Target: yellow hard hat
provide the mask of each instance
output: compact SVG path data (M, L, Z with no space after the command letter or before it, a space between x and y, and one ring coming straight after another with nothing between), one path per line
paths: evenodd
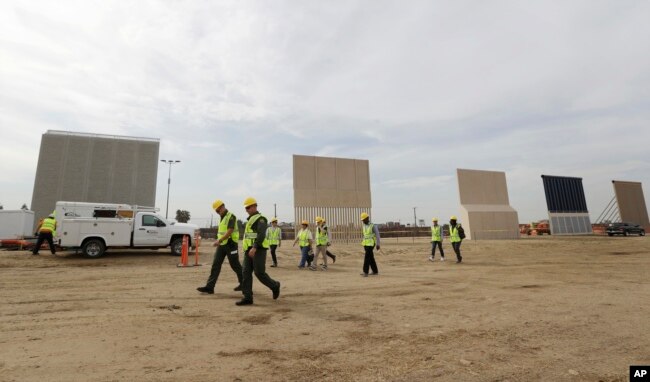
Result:
M457 220L457 217L454 215L453 214L450 218L450 220Z
M221 206L224 205L223 201L219 199L218 199L214 201L212 205L212 209L216 210L217 209Z
M438 220L438 218L437 217L433 217L432 220L432 222L437 222Z
M324 221L324 219L322 217L318 216L315 218L315 220L317 223L320 222Z
M277 217L275 217L271 219L271 222L277 222L278 221Z
M362 212L364 213L361 213L360 218L361 220L365 220L365 219L369 218L369 216L366 212Z
M256 199L252 197L247 197L244 201L244 207L248 207L252 205L257 204Z
M300 223L303 225L309 225L308 221L306 220L304 220Z

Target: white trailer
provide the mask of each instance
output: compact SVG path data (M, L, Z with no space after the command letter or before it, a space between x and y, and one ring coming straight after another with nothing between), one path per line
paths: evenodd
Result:
M198 232L198 226L191 224L170 222L159 215L156 208L121 204L70 202L61 201L56 204L57 227L54 240L62 247L67 248L80 249L85 256L93 258L101 257L105 252L107 248L124 248L155 249L170 247L172 255L181 255L183 237L187 235L191 247L195 236Z
M22 210L0 210L0 240L5 239L21 239L32 236L34 232L34 211Z

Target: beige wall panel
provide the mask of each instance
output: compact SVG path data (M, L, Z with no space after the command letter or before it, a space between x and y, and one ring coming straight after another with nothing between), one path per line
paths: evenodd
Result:
M370 192L369 162L367 161L359 160L355 160L356 172L357 177L356 178L357 191L365 191Z
M314 220L317 215L325 217L331 230L333 239L337 242L355 242L361 239L361 224L358 218L362 210L371 213L371 199L369 169L369 161L341 158L329 158L294 155L293 159L294 171L294 202L295 220L298 224L303 219L309 220L311 230L315 229Z
M337 190L337 178L336 180L337 166L336 159L332 158L316 158L316 183L319 190L326 189Z
M505 172L458 169L457 172L461 204L509 204Z
M340 205L339 202L338 194L336 190L325 189L323 190L316 190L316 203L311 205L315 205L325 207L336 207Z
M613 181L613 184L621 220L622 221L641 225L645 227L650 227L650 222L648 216L647 208L641 182Z
M356 206L361 207L370 208L371 206L371 194L368 190L368 192L363 191L359 191L356 193L357 197L357 202Z
M504 172L457 169L460 200L461 204L461 222L466 232L467 238L476 240L487 239L519 239L518 214L509 204L506 177Z
M305 189L311 190L316 188L315 161L317 157L294 155L293 160L294 190Z
M355 160L351 159L347 159L337 158L337 182L339 190L356 190L357 188L356 171Z

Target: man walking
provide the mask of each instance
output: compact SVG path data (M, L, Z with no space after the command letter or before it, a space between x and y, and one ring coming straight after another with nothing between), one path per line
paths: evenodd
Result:
M442 227L438 225L438 220L435 216L432 220L432 224L433 223L431 228L432 232L432 251L429 260L433 262L435 255L436 247L438 247L440 251L440 257L441 257L440 261L445 261L442 245L443 236Z
M451 216L450 221L449 233L450 235L450 240L453 249L456 255L457 259L456 263L462 263L462 258L460 248L464 234L462 227L460 227L460 224L457 224L457 216Z
M307 263L311 267L311 262L309 259L309 254L310 250L313 245L313 237L311 232L308 228L309 223L306 219L301 222L302 227L300 231L298 232L294 241L293 246L295 246L298 242L301 252L301 259L298 268L304 269Z
M253 197L247 197L244 202L244 206L249 216L245 229L244 234L243 246L244 250L242 292L244 297L235 304L240 306L253 304L252 278L253 272L258 280L272 291L273 299L277 299L280 294L280 282L273 280L265 271L266 255L269 245L266 233L268 225L267 220L257 209L257 202Z
M378 270L374 255L374 247L378 250L380 249L380 237L378 227L370 222L369 214L363 212L360 216L363 223L362 230L363 238L362 242L365 252L362 277L367 277L369 274L369 269L372 269L371 276L378 275Z
M56 252L53 240L53 236L56 230L57 223L55 218L55 214L53 211L50 215L41 222L37 228L38 236L36 244L33 249L32 252L33 255L39 255L40 248L44 241L47 241L51 252L55 256Z
M220 221L217 234L217 241L212 245L217 247L214 257L210 274L205 286L196 288L201 293L213 294L224 260L227 256L230 266L237 276L239 284L234 290L241 291L242 275L242 268L239 260L238 253L239 228L237 225L237 220L236 216L227 210L223 201L217 199L212 205L213 209L220 215Z
M312 264L310 268L312 271L316 271L318 262L319 255L322 255L323 261L322 269L327 271L327 248L331 245L329 232L323 218L319 216L316 219L317 226L316 229L316 247L315 256L313 260Z
M332 259L332 263L335 263L336 261L336 255L335 255L329 251L329 247L326 251L326 255ZM327 227L325 218L322 218L322 220L328 232L328 234L330 242L331 244L331 235L328 227Z
M271 221L271 226L267 230L267 237L269 242L272 259L272 263L271 267L277 267L277 263L276 250L281 244L282 236L281 232L281 228L277 224L277 219L275 216Z

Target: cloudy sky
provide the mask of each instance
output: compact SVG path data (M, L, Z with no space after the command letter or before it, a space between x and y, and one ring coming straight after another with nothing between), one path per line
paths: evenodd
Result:
M459 212L455 168L506 171L512 207L518 210L521 222L547 217L540 174L582 176L592 218L597 217L613 195L611 179L643 181L650 188L650 1L543 1L80 1L2 1L0 12L0 202L9 210L31 201L41 135L48 129L161 138L161 158L183 160L173 168L170 210L189 209L197 224L205 225L213 198L223 198L235 213L243 214L240 204L246 195L257 196L261 210L271 216L274 202L281 220L293 221L292 153L370 159L374 220L412 222L414 205L419 218L444 217ZM162 163L158 175L157 206L165 208L167 167Z

